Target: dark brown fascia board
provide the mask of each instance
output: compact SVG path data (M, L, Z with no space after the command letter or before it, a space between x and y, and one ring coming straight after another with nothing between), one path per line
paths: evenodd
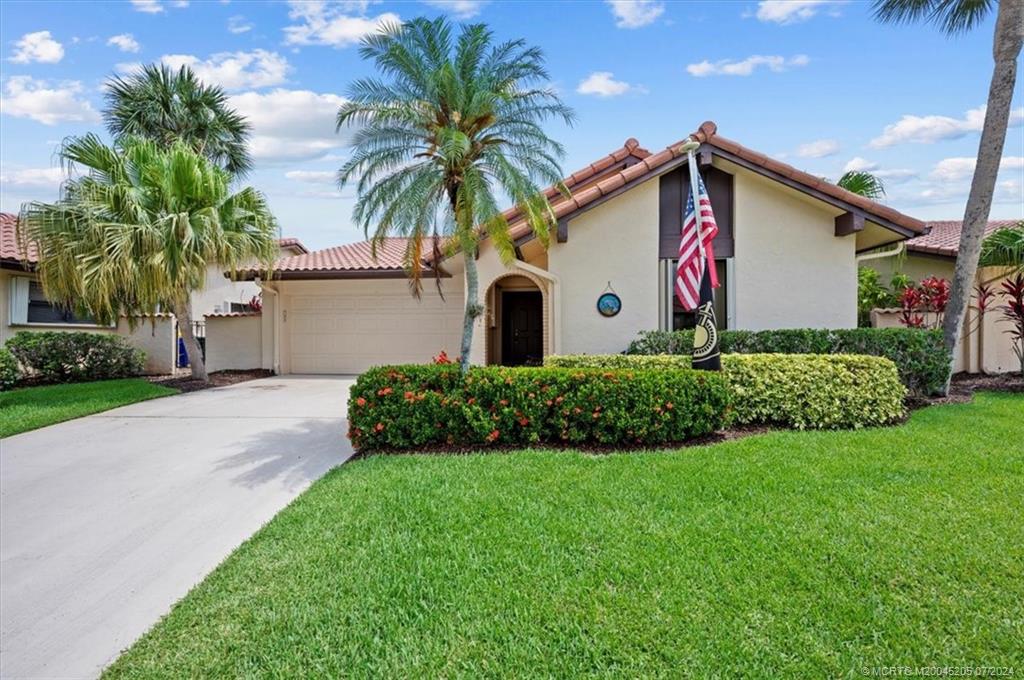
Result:
M946 252L939 252L936 250L926 248L928 247L912 246L907 246L907 256L911 255L916 256L946 261L955 261L957 256Z
M8 271L31 272L35 270L32 264L27 264L19 260L5 259L0 260L0 269Z

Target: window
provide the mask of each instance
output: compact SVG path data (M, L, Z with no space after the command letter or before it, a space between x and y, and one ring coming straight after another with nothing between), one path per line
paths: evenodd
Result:
M661 328L667 330L677 330L694 328L696 319L695 312L684 310L676 295L674 287L675 277L676 260L665 259L660 261L663 286L661 298ZM718 259L715 263L720 287L714 290L714 305L718 329L723 330L728 327L728 311L727 302L729 281L727 275L727 259Z
M95 321L89 317L79 317L69 310L64 309L48 301L44 295L42 285L37 281L30 281L29 286L29 297L27 323L77 324L95 325Z

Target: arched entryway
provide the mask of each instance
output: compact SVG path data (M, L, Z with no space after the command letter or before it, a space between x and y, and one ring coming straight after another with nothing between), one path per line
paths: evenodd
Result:
M493 281L487 289L486 300L487 329L486 336L486 362L493 365L539 365L550 351L549 330L550 308L546 283L531 273L520 270L514 270L500 276Z

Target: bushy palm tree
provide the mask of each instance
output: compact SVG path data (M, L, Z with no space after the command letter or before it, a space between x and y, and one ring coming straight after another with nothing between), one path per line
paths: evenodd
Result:
M1024 0L888 0L874 0L875 17L885 22L908 22L922 20L935 24L946 34L953 35L968 31L980 23L995 9L997 13L993 45L994 68L991 80L976 165L966 206L951 292L943 325L944 343L951 356L959 339L966 309L970 300L1006 135L1016 79L1017 60L1024 40Z
M877 176L865 171L849 171L844 173L837 183L838 186L851 192L868 198L876 200L885 196L885 190L883 182Z
M121 313L134 317L168 309L176 315L195 378L206 380L205 364L192 330L191 293L204 285L208 264L216 263L232 273L256 260L270 267L276 254L276 224L261 193L249 187L230 194L231 175L178 141L167 147L150 140L127 138L110 148L93 135L66 140L59 155L68 167L84 172L71 177L64 185L61 198L55 203L32 202L23 206L19 222L22 239L37 243L39 248L38 273L48 299L96 319L98 323L114 323Z
M491 31L481 24L464 25L456 38L447 19L416 19L401 25L392 25L362 40L361 56L376 63L381 77L357 80L349 89L350 100L339 109L337 127L353 126L352 157L338 172L341 187L356 181L358 194L353 216L375 243L390 234L410 238L405 262L415 294L419 293L425 253L437 250L439 241L462 252L466 278L465 316L461 346L461 364L464 372L468 367L474 320L480 313L476 259L479 234L487 234L505 262L514 258L508 223L499 206L501 198L511 198L542 243L547 244L554 217L541 185L562 184L559 162L564 150L544 132L540 124L552 117L571 125L574 114L545 83L548 79L541 51L518 40L494 44Z
M228 106L227 96L221 87L203 84L187 65L176 71L163 64L149 64L127 77L112 77L106 84L104 117L109 133L116 138L124 136L144 137L168 146L176 142L184 142L194 150L235 175L243 175L253 168L246 144L251 127L247 120Z
M1024 271L1024 220L1011 227L997 229L987 236L983 242L979 259L979 266L1009 267Z

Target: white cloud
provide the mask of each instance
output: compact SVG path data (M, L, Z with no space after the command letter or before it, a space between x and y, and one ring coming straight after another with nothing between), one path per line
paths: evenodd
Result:
M843 167L843 173L850 172L868 172L879 178L892 183L902 183L918 175L914 170L902 168L888 169L882 169L878 163L861 157L854 157Z
M256 160L272 161L308 160L323 157L344 143L344 137L335 133L335 120L338 108L346 101L342 97L332 94L322 94L306 90L276 89L268 93L247 92L230 97L230 105L247 118L254 128L249 149Z
M804 21L814 16L823 5L829 4L829 0L763 0L757 4L756 18L761 21L782 24L789 24Z
M982 130L986 107L982 106L967 111L963 118L953 118L948 116L934 115L923 116L905 115L897 122L886 126L881 135L870 142L870 147L881 148L901 143L933 143L939 141L960 138L969 134L978 133ZM1024 120L1024 107L1011 111L1009 123L1010 127L1019 126Z
M451 14L459 19L468 19L478 15L484 4L486 4L484 0L422 0L425 4L442 10Z
M140 45L134 38L132 34L128 33L111 36L107 41L107 46L116 46L123 52L137 53L140 49Z
M687 72L694 77L703 77L719 75L744 76L749 76L758 68L763 66L774 72L783 72L792 67L799 67L806 66L810 60L806 55L796 55L792 57L753 55L743 60L739 61L721 60L713 63L707 60L698 63L690 64L686 67Z
M665 8L663 3L652 0L606 0L616 19L616 26L620 28L633 29L645 26L652 23L663 14Z
M164 8L159 0L131 0L131 3L136 11L147 13L160 13L164 11Z
M944 159L938 162L930 174L931 179L943 182L952 182L964 180L973 176L976 162L976 157L954 157ZM1011 170L1024 170L1024 157L1016 156L1004 156L1001 160L999 168L1000 172Z
M314 184L334 184L337 177L337 173L333 171L320 171L294 170L285 173L285 177L290 180Z
M0 173L0 183L11 187L24 188L53 189L57 188L65 178L64 171L59 167L51 168L31 168L15 170L5 173Z
M214 54L208 59L202 60L192 55L164 55L159 61L176 69L184 65L189 66L202 81L219 85L229 90L259 88L282 84L286 81L291 68L286 58L277 53L259 49L249 52L226 52Z
M612 97L631 92L646 92L645 88L622 81L615 80L612 72L604 71L592 73L579 83L576 89L577 94L594 95L602 97Z
M354 2L344 2L329 4L325 2L304 2L300 0L290 0L289 18L300 23L284 27L285 44L294 45L326 45L338 48L342 48L358 43L364 36L379 31L384 25L401 23L400 16L391 12L386 12L374 17L363 16L368 3ZM358 11L359 15L346 14L349 11Z
M98 122L99 116L88 101L81 97L84 90L79 81L67 81L51 87L47 81L34 79L29 76L12 76L5 83L3 94L0 98L0 113L17 117L28 118L47 125L54 125L60 122Z
M879 166L878 163L871 161L861 157L854 157L843 167L843 172L869 172L877 170Z
M833 139L822 139L800 145L795 152L797 156L805 158L821 158L837 154L840 149L840 145L838 141Z
M25 34L15 44L15 51L9 59L15 63L29 63L33 62L46 63L59 63L65 54L62 44L52 38L50 31L39 31Z
M230 33L235 34L241 34L250 31L254 27L253 24L247 21L243 15L236 15L229 18L227 26Z

